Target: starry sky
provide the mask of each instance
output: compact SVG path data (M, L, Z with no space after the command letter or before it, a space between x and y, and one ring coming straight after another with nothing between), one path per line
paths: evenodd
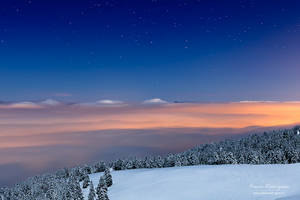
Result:
M230 0L224 1L206 0L50 0L0 0L0 187L11 185L30 176L80 164L131 156L162 155L172 152L179 152L200 144L219 141L225 138L241 137L246 134L285 127L291 127L300 123L300 44L300 0Z
M68 102L79 102L109 99L136 102L153 98L160 98L170 101L187 101L216 102L248 100L271 100L292 101L300 99L300 80L298 76L300 70L298 53L300 49L300 2L295 0L284 1L246 0L234 1L188 0L132 0L128 1L108 0L81 0L75 1L59 0L3 0L0 7L0 101L25 101L52 98Z

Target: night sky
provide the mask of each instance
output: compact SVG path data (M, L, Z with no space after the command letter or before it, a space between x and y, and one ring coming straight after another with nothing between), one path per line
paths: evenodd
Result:
M171 152L179 152L203 143L215 142L225 138L240 137L251 132L270 130L281 127L291 127L300 123L300 0L244 0L238 1L188 0L113 0L109 1L83 0L0 0L0 187L9 186L31 176L81 164L132 156L164 155Z
M300 2L283 0L269 1L256 0L226 1L163 0L99 1L83 0L79 1L53 0L2 0L0 6L0 101L19 101L40 100L48 98L71 102L92 101L102 99L110 99L135 102L153 98L160 98L170 101L198 101L211 102L249 100L300 100L299 62L300 42Z

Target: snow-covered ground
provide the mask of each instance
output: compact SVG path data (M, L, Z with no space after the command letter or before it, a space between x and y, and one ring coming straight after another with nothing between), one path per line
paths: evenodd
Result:
M300 200L300 164L291 164L289 165L221 165L209 166L205 165L184 167L163 168L153 169L143 169L116 171L112 171L113 182L113 186L109 188L108 193L110 200L203 200L276 200ZM96 188L101 173L89 175ZM83 191L86 199L88 194L88 188Z

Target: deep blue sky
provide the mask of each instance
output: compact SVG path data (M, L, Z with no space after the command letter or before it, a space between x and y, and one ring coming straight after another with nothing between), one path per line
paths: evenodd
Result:
M250 100L300 100L300 61L300 5L300 1L267 0L219 1L203 0L130 0L98 1L80 0L76 1L56 0L2 0L0 4L0 101L38 100L48 98L53 98L66 101L91 101L101 99L112 99L128 101L138 101L156 97L171 101L175 100L190 101L227 101Z

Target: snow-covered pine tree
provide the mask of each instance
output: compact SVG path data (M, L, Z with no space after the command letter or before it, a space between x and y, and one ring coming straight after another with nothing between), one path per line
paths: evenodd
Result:
M122 170L123 168L123 160L119 159L117 160L113 163L113 169L116 170Z
M107 188L106 181L104 176L101 176L99 182L99 183L96 189L96 193L99 197L102 188Z
M111 185L113 184L112 177L110 171L110 170L111 169L107 168L106 167L105 171L104 175L105 173L105 178L107 187L113 186Z
M181 165L181 163L179 159L176 159L175 162L174 166L176 167L180 167Z
M109 200L107 193L107 190L105 188L101 188L99 193L98 198L97 200Z
M85 175L84 179L83 180L83 188L87 188L89 186L90 180L88 175Z
M77 181L76 180L74 184L75 188L74 188L75 190L73 194L73 199L76 200L84 200L83 194L81 189L80 186L79 182Z
M95 167L95 173L102 172L106 169L106 165L105 162L100 162L96 164Z
M95 192L94 186L92 182L90 184L90 188L88 198L88 200L95 200L96 195Z
M92 170L90 166L86 165L84 165L84 167L82 169L83 173L86 174L91 174L92 172Z
M155 168L162 168L164 164L164 160L160 157L162 156L158 156L154 157Z

